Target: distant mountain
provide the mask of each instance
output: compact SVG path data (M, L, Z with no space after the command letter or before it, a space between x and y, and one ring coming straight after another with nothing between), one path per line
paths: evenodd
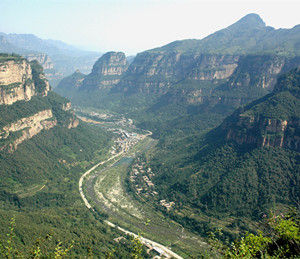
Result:
M62 94L66 92L68 93L72 93L77 88L81 86L83 81L86 76L86 75L82 73L78 70L77 69L74 73L69 76L62 79L59 83L55 90L58 93L62 93Z
M38 37L32 34L10 34L0 33L0 35L4 37L7 41L16 46L32 53L44 53L51 56L60 55L75 56L73 57L83 56L94 53L96 52L92 52L84 51L72 46L61 41L53 40L49 39L45 40ZM19 53L22 54L24 53Z
M10 34L0 33L0 52L5 53L15 53L32 57L36 56L36 59L40 61L40 55L47 55L49 60L54 64L52 69L45 67L47 76L51 83L56 86L59 80L65 76L70 74L78 69L86 73L89 73L94 63L99 57L101 54L97 52L88 51L84 51L63 42L49 39L47 40L42 39L32 34Z
M92 71L88 75L84 75L77 70L76 72L69 76L61 80L55 90L58 93L69 97L73 101L79 103L83 102L84 103L90 98L89 96L92 92L93 100L100 100L110 92L120 81L127 70L129 65L126 57L123 52L107 52L97 60L93 66ZM94 96L99 94L99 99Z
M23 49L15 46L10 42L7 40L5 36L1 33L0 34L0 53L12 53L16 52L17 54L17 52L22 53L20 52L26 53L26 50Z
M232 25L224 29L218 31L200 40L186 40L176 41L160 48L150 50L150 52L166 52L173 51L212 54L231 54L229 55L238 54L270 54L295 56L300 54L299 46L300 42L300 26L298 25L291 29L275 29L266 25L259 15L255 14L248 14Z
M83 80L82 84L81 89L85 89L92 90L93 88L100 89L109 89L118 84L123 75L126 71L128 67L128 63L125 54L121 52L110 52L106 53L100 58L99 58L94 65L91 73Z
M249 14L232 25L213 34L201 40L186 40L174 42L162 47L142 52L137 55L118 79L118 83L111 85L109 89L99 88L101 79L94 76L95 81L85 79L79 87L61 93L72 98L74 103L125 112L138 121L140 127L147 128L153 131L156 136L175 134L179 133L184 134L196 131L204 131L217 125L238 106L246 104L271 92L279 75L288 71L300 65L300 33L299 26L289 29L275 29L267 26L257 14ZM92 73L87 77L92 77Z

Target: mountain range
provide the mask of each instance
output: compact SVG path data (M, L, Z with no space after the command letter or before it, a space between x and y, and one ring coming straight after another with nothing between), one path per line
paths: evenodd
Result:
M22 55L31 60L38 60L45 70L45 73L51 84L54 88L56 86L59 80L75 71L73 70L79 69L84 73L89 73L93 64L101 54L99 52L85 51L60 41L48 39L46 40L40 38L32 34L12 34L0 33L0 53L14 53Z
M132 161L150 167L140 179L149 189L140 192L132 181L126 181L126 189L137 199L148 204L168 218L202 236L207 236L208 232L221 226L227 238L233 239L240 231L255 231L256 223L269 209L283 211L290 205L299 209L300 95L300 29L299 24L290 29L275 29L266 25L257 14L249 14L230 26L200 40L183 40L137 54L134 58L125 56L122 52L113 51L106 53L99 58L99 53L85 52L59 41L43 40L28 34L0 34L0 52L9 52L0 56L0 160L1 169L0 198L0 230L4 233L11 214L17 219L17 244L29 255L34 236L46 236L45 241L49 239L49 249L53 251L61 239L68 243L74 240L77 245L71 252L71 256L91 256L91 249L97 257L111 256L107 251L113 251L118 258L129 258L131 251L126 243L112 241L121 234L103 223L108 216L103 211L92 213L85 208L78 193L78 181L83 171L105 158L112 143L112 134L98 127L90 125L78 119L72 109L70 100L79 107L96 111L103 110L131 118L136 126L152 132L157 144L148 148ZM52 74L55 81L71 72L75 72L62 79L53 93L46 77Z
M276 30L266 25L257 14L249 14L232 25L201 40L190 40L176 41L162 47L139 53L129 65L124 64L124 53L122 61L116 57L123 54L116 52L110 52L101 57L95 64L91 73L77 82L78 75L76 73L68 77L66 86L63 80L55 91L61 94L67 96L76 104L110 109L116 111L122 110L137 120L139 126L154 130L155 134L169 133L173 128L176 132L186 126L185 120L189 117L189 121L199 121L198 125L190 125L188 130L206 130L206 126L213 127L240 105L248 103L272 91L278 75L300 65L299 51L300 37L299 25L289 29L282 29ZM92 82L91 78L100 81L105 79L106 86ZM119 75L112 73L112 69L119 69ZM107 67L108 73L103 74L103 66ZM201 126L202 120L206 120L205 125ZM109 60L114 60L108 65ZM205 115L209 114L210 119Z
M157 174L153 181L158 187L155 191L160 193L159 199L173 201L177 204L173 217L185 222L182 218L186 217L195 225L200 221L204 212L208 215L227 215L254 217L273 206L290 205L297 206L299 181L297 161L299 157L299 94L300 34L299 25L289 29L276 29L267 26L257 14L249 14L230 26L200 40L190 40L176 41L164 46L139 53L130 64L124 63L125 55L118 52L109 52L102 56L95 64L91 73L85 77L77 72L60 82L55 91L69 97L76 105L105 109L125 114L133 118L139 127L153 131L153 135L159 142L149 161Z

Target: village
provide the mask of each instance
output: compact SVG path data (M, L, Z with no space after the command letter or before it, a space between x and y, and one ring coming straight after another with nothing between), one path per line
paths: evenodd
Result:
M121 152L127 152L127 151L141 140L145 138L145 135L134 133L127 132L126 130L119 128L112 128L108 130L119 136L114 140L115 145L112 148L111 154L113 155L118 153Z
M140 159L142 158L137 158L136 162L133 164L132 169L130 173L129 180L131 183L136 195L149 199L150 198L157 201L161 206L167 208L165 209L170 210L175 204L176 203L172 201L170 202L166 201L165 199L159 200L159 196L157 191L155 189L155 185L152 181L152 179L155 175L151 168L147 166L145 162Z

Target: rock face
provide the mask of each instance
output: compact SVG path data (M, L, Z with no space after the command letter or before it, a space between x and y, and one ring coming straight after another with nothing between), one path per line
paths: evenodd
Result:
M277 79L279 74L287 72L296 67L300 65L300 57L292 58L287 58L282 56L270 55L248 55L240 58L240 59L237 65L237 68L226 85L227 88L250 88L248 87L266 89L272 91Z
M169 103L180 103L186 105L205 105L210 107L221 105L234 108L248 103L266 94L271 92L276 82L278 75L300 65L300 57L291 58L273 55L230 55L186 53L174 52L163 52L159 51L151 52L146 51L137 55L117 86L113 88L113 92L120 92L130 96L139 95L143 95L148 100L153 99L153 96L160 97L154 106L162 107Z
M219 81L229 81L228 87L259 87L271 91L276 81L276 78L279 73L290 71L286 67L291 59L283 56L298 56L299 50L298 45L300 41L300 29L296 27L285 32L266 26L262 19L256 14L249 14L238 21L234 24L222 30L216 32L201 40L188 40L176 41L159 48L143 52L138 54L130 65L126 74L122 79L118 87L118 91L123 91L130 94L135 93L166 93L175 83L176 85L183 80L190 79L200 83L203 81L213 81L213 84L224 83ZM291 55L281 55L282 50L287 53L292 52ZM290 42L293 47L288 47L285 42Z
M79 125L79 121L74 115L74 117L69 119L69 124L68 122L67 127L68 129L75 128Z
M20 62L10 61L0 63L0 104L11 104L17 101L22 100L30 100L35 93L35 88L32 79L32 73L31 66L24 60L18 61Z
M100 57L94 65L91 74L87 75L82 84L85 89L93 89L97 88L102 89L108 89L119 83L122 76L126 71L128 67L128 63L125 54L121 52L109 52Z
M18 145L24 141L31 138L37 134L43 129L48 130L52 128L57 125L57 120L53 117L52 110L45 110L37 113L32 116L23 118L2 128L0 135L0 139L7 139L11 133L17 132L21 133L17 137L13 142L3 146L0 149L2 150L8 146L9 152L12 152L16 150Z
M30 61L37 60L43 68L44 70L49 69L53 69L54 67L52 61L48 55L44 54L30 54L25 56L28 61Z
M127 72L122 79L118 86L118 91L127 92L128 94L141 93L153 93L164 94L175 84L183 80L205 81L210 80L220 80L229 78L235 70L240 56L228 55L195 54L176 52L150 52L146 51L137 55L136 57L129 67Z
M171 86L183 80L194 80L195 83L203 81L210 81L216 84L224 83L223 89L225 90L233 88L261 88L271 91L275 85L277 76L282 72L286 72L290 69L300 64L299 58L290 59L284 57L269 55L249 55L245 56L237 55L197 54L184 54L177 52L166 53L160 52L143 52L138 55L128 69L126 74L122 79L119 85L119 90L131 93L141 92L150 93L166 93ZM199 93L199 89L196 89L195 94ZM228 81L225 85L223 80Z
M172 120L185 114L192 115L211 112L226 117L239 106L247 104L271 92L277 80L277 76L290 70L300 65L300 27L296 25L293 29L277 30L267 26L257 14L250 14L229 27L212 34L201 40L186 40L173 42L162 47L142 52L137 55L126 70L125 58L116 58L117 53L108 53L99 59L94 66L92 73L83 80L82 85L69 91L59 92L71 98L76 103L117 111L132 112L145 125L144 120L148 120L152 123L158 115ZM177 108L183 112L180 114L174 114ZM150 116L143 116L149 112L154 114ZM78 81L74 81L73 85L78 85ZM117 69L119 65L124 69ZM217 117L213 113L211 117Z
M12 60L4 61L0 62L0 104L10 105L18 101L22 100L29 101L34 95L38 94L35 83L33 77L31 65L24 59L20 59L16 61ZM49 84L48 82L43 74L36 75L40 80L44 81L45 87L39 93L46 96L50 88Z
M243 144L251 145L257 147L282 147L300 151L300 136L294 135L290 135L290 132L300 129L300 119L290 120L283 120L266 118L254 117L248 117L240 115L238 122L232 127L228 127L227 132L226 139L234 141L240 145L245 145ZM243 131L239 130L236 130L236 127L243 128Z
M43 68L46 77L51 83L53 87L53 83L54 83L56 87L56 82L62 78L63 76L63 74L59 71L56 69L60 69L55 66L50 57L46 54L27 54L29 55L25 55L26 59L31 62L32 61L37 61Z
M238 65L239 56L231 56L225 55L227 56L215 55L201 55L194 67L192 71L189 73L188 78L196 80L206 80L225 79L229 78L234 72Z
M46 79L41 66L35 61L30 63L25 59L18 56L0 55L0 107L1 111L0 116L0 120L2 127L0 127L0 151L3 150L10 152L14 152L21 143L33 137L43 130L48 130L58 125L71 129L77 127L79 122L71 108L71 103L65 99L51 92L49 94L50 88L49 84ZM37 96L34 102L32 99L33 96ZM26 101L17 103L19 101Z
M283 77L282 77L276 85L272 94L261 99L251 104L245 108L242 108L226 119L220 127L224 132L226 140L233 141L240 145L248 145L256 147L269 147L269 146L286 148L298 151L300 151L300 120L299 116L300 106L300 70L298 69Z

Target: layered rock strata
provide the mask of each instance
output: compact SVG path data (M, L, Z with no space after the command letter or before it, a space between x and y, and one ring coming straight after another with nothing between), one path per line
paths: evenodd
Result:
M33 96L38 94L35 83L34 83L31 65L25 59L21 59L17 61L11 60L5 61L0 63L0 104L10 105L18 101L24 100L29 101ZM46 96L50 88L49 84L48 82L43 74L39 74L38 78L44 82L45 88L39 93Z
M44 129L48 130L52 128L57 125L57 120L53 117L52 110L43 110L29 117L25 117L2 128L0 135L0 139L8 139L11 134L15 132L19 132L18 137L10 143L5 145L0 148L2 150L8 146L10 153L16 150L18 145L26 140L31 138L37 134Z

